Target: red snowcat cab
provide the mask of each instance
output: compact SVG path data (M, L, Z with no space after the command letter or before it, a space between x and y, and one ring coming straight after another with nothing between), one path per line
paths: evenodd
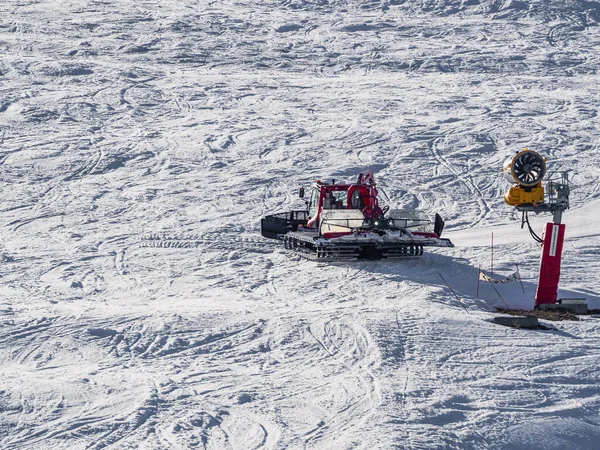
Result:
M306 210L297 210L266 216L261 221L261 233L264 237L283 240L285 247L308 259L321 261L326 260L369 259L398 258L422 256L424 247L453 247L451 241L440 237L445 223L437 213L431 230L431 222L422 211L412 210L390 210L388 206L380 207L377 189L372 171L368 170L359 174L357 182L353 184L327 183L318 181L312 187ZM304 188L300 188L300 197L304 198Z

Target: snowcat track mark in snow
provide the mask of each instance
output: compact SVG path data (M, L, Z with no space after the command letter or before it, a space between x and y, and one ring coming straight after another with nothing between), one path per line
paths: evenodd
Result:
M297 210L269 215L261 219L261 234L266 238L283 240L285 248L298 254L303 258L315 261L342 261L362 259L380 260L423 256L424 247L454 247L450 240L440 238L444 225L443 219L436 213L433 230L425 229L433 223L420 211L410 210L390 210L389 207L380 208L377 195L377 190L371 170L360 173L356 183L348 184L326 183L319 181L313 186L306 210ZM304 188L300 188L300 197L304 199Z

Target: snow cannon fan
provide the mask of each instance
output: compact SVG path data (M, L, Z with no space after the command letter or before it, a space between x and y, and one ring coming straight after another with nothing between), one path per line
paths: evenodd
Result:
M542 186L542 180L546 173L546 164L545 159L539 153L530 150L526 149L507 159L504 163L503 168L503 172L507 180L512 183L516 183L516 185L511 187L504 197L505 202L509 205L517 207L524 205L534 205L544 203L544 189Z

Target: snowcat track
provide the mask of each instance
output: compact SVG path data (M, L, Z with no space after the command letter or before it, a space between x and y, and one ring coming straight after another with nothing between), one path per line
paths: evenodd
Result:
M284 236L284 247L292 251L305 259L313 261L350 261L358 259L359 255L359 248L356 246L342 248L326 245L322 245L314 240L319 235L316 233L289 233Z
M351 261L359 259L375 260L384 259L403 259L423 256L423 245L412 243L382 243L368 242L360 243L316 240L319 234L304 232L292 232L287 234L283 238L285 248L294 252L303 258L308 260L325 262L330 261Z

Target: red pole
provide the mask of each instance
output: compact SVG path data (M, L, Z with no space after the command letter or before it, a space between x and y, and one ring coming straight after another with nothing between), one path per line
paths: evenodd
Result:
M515 264L517 271L517 272L519 275L519 279L522 289L524 295L525 293L524 288L520 274L518 266L518 264Z
M493 231L491 234L491 268L490 272L493 277L493 244L494 246L493 237Z

